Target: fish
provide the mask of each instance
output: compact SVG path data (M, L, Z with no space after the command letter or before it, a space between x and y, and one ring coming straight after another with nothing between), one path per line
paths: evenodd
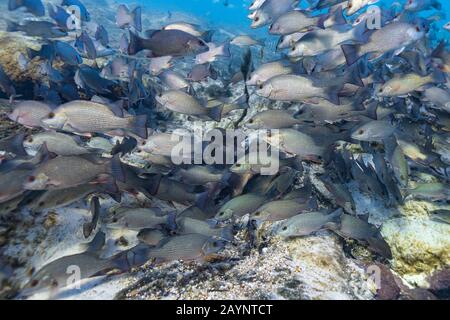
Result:
M109 35L107 31L104 26L100 25L97 28L95 35L95 39L100 42L100 44L106 47L109 43Z
M262 65L250 74L250 78L246 82L248 86L257 86L263 84L269 80L277 76L286 75L293 73L293 69L281 61L276 61L274 62L270 62Z
M292 48L306 33L301 32L297 32L288 35L284 35L280 37L278 42L277 43L276 50L278 51L289 48Z
M195 82L200 82L206 80L208 77L214 80L217 80L218 76L218 72L214 69L210 63L204 63L206 64L201 64L195 65L189 73L187 77L187 80Z
M297 59L306 56L315 56L324 53L337 47L342 43L351 42L362 42L366 39L366 35L364 34L365 28L359 26L355 28L352 28L347 25L343 25L339 26L335 26L325 29L317 29L307 33L294 45L288 53L289 58ZM345 52L346 45L341 45L345 55ZM350 65L354 63L349 63Z
M313 98L323 98L339 105L339 99L338 94L341 89L340 86L323 87L315 86L314 80L303 76L295 75L280 75L272 78L257 87L256 93L260 96L272 100L281 101L304 102L312 99Z
M341 49L333 49L315 56L307 56L303 58L303 65L306 70L308 74L313 74L311 73L318 72L329 71L334 70L339 67L346 64L345 56Z
M22 125L29 128L37 128L41 127L41 120L47 116L48 114L52 112L52 108L47 104L41 102L35 101L23 101L14 106L13 112L8 115L9 119Z
M356 217L344 214L340 218L341 220L336 230L332 230L341 236L348 239L348 238L363 242L368 243L370 249L378 253L384 257L388 259L392 259L392 253L389 245L383 238L379 230L373 226L366 222Z
M155 247L148 250L148 257L154 259L159 263L179 260L186 261L205 261L214 256L226 246L226 241L198 234L189 234L187 235L182 235L170 237L163 240Z
M246 194L232 199L223 205L218 211L215 217L216 220L220 221L224 221L233 218L237 219L242 217L247 214L251 214L263 204L267 200L264 196L257 194Z
M191 146L191 138L187 142L184 136L174 133L155 133L151 135L146 140L141 142L138 146L139 149L146 152L151 155L170 157L172 156L173 150L175 147L179 146L181 140L186 149ZM162 162L157 164L163 164Z
M264 46L264 41L262 40L258 40L254 39L250 36L246 35L241 35L233 38L230 42L231 45L237 46L242 48L246 47L255 46Z
M129 193L133 195L138 195L136 194L141 193L150 199L157 194L162 175L158 174L142 174L138 168L124 164L122 164L122 168L124 173L124 181L115 181L120 191Z
M346 59L348 65L352 65L362 57L369 54L371 59L377 58L388 52L394 52L412 44L423 38L425 34L424 30L418 25L416 25L404 22L393 22L378 30L375 30L369 37L368 41L363 44L342 44L341 47L345 55Z
M111 93L112 88L115 84L113 81L106 79L101 76L99 71L93 68L86 65L80 65L77 71L76 76L80 81L79 86L89 91L90 90L96 93L101 94L106 94Z
M12 170L8 170L5 172L0 172L0 203L4 203L14 199L24 194L25 190L23 184L32 171L32 169L28 168L19 168L21 167Z
M7 20L7 32L22 32L31 37L40 37L46 39L52 39L64 37L68 35L67 31L66 31L55 24L51 22L46 21L42 21L26 20L23 24L19 24L15 22Z
M228 226L221 228L215 228L211 226L208 222L195 219L188 217L181 217L176 220L177 229L176 232L178 234L198 234L225 240L230 241L234 238L232 226Z
M76 38L75 46L85 57L89 59L94 60L97 58L97 52L96 47L93 40L91 38L87 33L88 32L84 31L80 34L82 35Z
M124 228L135 231L139 231L143 229L154 228L165 225L173 226L175 217L173 215L164 213L163 211L158 208L119 208L116 212L112 223L108 224L108 228L115 229L120 229Z
M79 156L74 156L66 157L60 156L53 159L48 160L30 173L23 185L26 190L52 190L65 189L89 183L111 183L111 177L116 178L120 181L124 181L124 177L123 170L121 166L120 160L117 155L112 160L108 160L95 158L90 159Z
M168 24L161 29L164 30L179 30L200 38L207 42L211 42L211 38L214 32L215 31L206 31L204 32L199 30L200 26L184 22L174 22L176 23L172 23Z
M346 15L350 16L354 14L363 8L369 5L375 4L376 3L380 1L378 0L349 0L346 7Z
M225 42L227 43L217 46L213 43L207 43L208 47L208 51L201 53L196 56L195 61L196 64L200 64L211 63L217 60L217 57L229 57L231 56L229 47L229 43Z
M445 110L446 112L450 112L450 92L447 90L438 87L432 86L433 87L426 88L423 92L423 99L433 104L435 108L437 108L441 110Z
M140 137L146 139L147 137L147 127L146 129L147 116L143 115L134 117L125 117L117 116L108 106L93 102L79 100L70 102L62 105L51 112L40 121L45 128L81 134L90 134L94 132L101 133L107 133L119 129L123 129Z
M44 290L50 290L61 289L72 284L73 284L73 271L74 266L78 266L77 270L80 272L78 280L87 279L114 269L115 265L113 261L99 258L97 252L86 251L82 253L62 257L52 261L47 264L34 274L26 285L27 292L38 292Z
M385 140L393 135L396 129L394 125L390 121L382 120L373 120L356 128L352 134L351 138L360 141L366 141L368 142Z
M203 209L207 203L209 199L209 195L207 191L199 190L194 187L188 185L172 179L165 177L163 177L160 182L159 187L155 196L158 199L181 204L190 205L195 204L199 207Z
M140 37L134 32L130 32L130 42L128 48L128 54L133 55L145 49L151 51L151 57L171 56L176 57L194 55L208 51L209 47L207 46L206 42L199 38L179 30L156 30L150 34L150 37L145 39Z
M203 166L193 166L185 169L181 168L174 174L180 177L183 182L192 185L204 185L208 183L226 183L227 179L229 178L229 174L221 172L216 172L210 168Z
M10 11L14 11L20 8L25 8L26 12L28 12L32 14L37 17L41 17L45 15L45 8L41 0L8 0L8 10Z
M340 209L330 214L323 212L313 212L300 214L293 217L287 220L280 225L276 227L274 231L275 235L279 236L285 239L289 238L300 237L308 236L314 233L324 229L330 229L334 227L336 223L339 225L342 214L343 214L342 209Z
M97 152L98 153L103 153L103 150L96 150L91 148L87 148L83 146L81 140L77 139L76 137L56 132L49 131L29 136L24 139L23 146L27 149L36 152L45 144L48 151L57 155L64 156L75 156L88 154Z
M83 184L83 185L62 189L45 191L27 203L26 206L30 211L35 213L62 208L84 199L93 194L107 194L112 196L112 198L118 200L117 191L112 189L108 186L103 184Z
M186 80L184 76L177 72L170 70L166 70L161 73L158 77L162 82L165 85L170 89L173 90L187 90L191 87L190 83Z
M164 56L166 57L152 58L150 59L149 68L151 74L154 75L158 75L163 71L166 69L170 69L173 65L172 61L173 57L169 56Z
M311 17L307 12L299 10L293 10L282 15L270 25L269 29L269 33L276 35L287 35L292 34L298 32L302 32L307 31L311 28L316 27L324 29L324 18L319 16L315 17Z
M188 115L197 116L202 116L206 117L211 120L219 122L221 118L222 112L222 107L221 105L211 108L205 107L206 103L202 103L192 96L184 92L175 90L170 90L162 93L156 96L156 101L164 107L174 112Z
M411 11L416 12L435 8L433 9L441 10L442 6L440 2L436 0L407 0L404 7L406 11Z
M446 210L437 210L432 213L431 219L434 221L440 222L441 223L450 224L450 211Z
M437 183L419 183L415 188L407 190L408 196L406 197L412 197L412 198L429 200L434 201L448 200L450 194L449 189L447 184L443 183L435 182Z
M295 0L266 0L254 13L251 18L253 21L251 25L252 28L258 28L268 24L272 22L280 16L294 8L298 5L299 1Z
M83 60L79 53L69 44L65 42L61 41L55 41L53 44L55 52L55 55L65 63L72 66L77 66L83 63Z
M443 28L448 31L450 31L450 22L447 22L444 26Z
M282 110L268 110L257 114L246 123L246 127L254 130L263 129L281 129L290 128L294 126L302 123L302 121L295 118L293 115L286 111Z
M388 81L379 88L377 95L383 97L402 96L410 93L415 90L416 90L425 85L433 83L446 83L446 77L442 72L438 71L427 76L423 77L417 74L413 73L402 75L394 78Z
M116 19L116 23L118 27L123 29L125 28L132 27L136 30L140 32L142 31L142 22L141 18L142 14L142 9L139 5L131 11L126 4L121 4L118 8Z
M301 201L293 200L279 200L270 202L265 204L252 213L250 217L252 219L265 222L265 221L269 221L273 222L285 220L293 217L299 214L310 211L314 211L318 209L316 200L311 198L311 201L306 202L302 203Z

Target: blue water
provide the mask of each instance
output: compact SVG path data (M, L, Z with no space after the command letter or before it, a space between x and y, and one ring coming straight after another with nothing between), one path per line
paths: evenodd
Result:
M248 8L252 0L131 0L127 3L141 5L145 10L154 11L164 14L168 12L186 14L196 18L196 20L211 28L224 28L237 34L247 34L260 36L266 34L267 28L262 28L255 30L250 28L250 20L246 17L249 13ZM441 28L450 18L450 0L440 0L442 7L441 13L445 15L442 20L435 23L435 32L437 37L441 39L450 39L450 33ZM387 8L396 2L402 5L408 0L381 0L377 5ZM433 9L420 12L420 16L426 17L432 16L440 11ZM300 7L305 8L307 4L306 0L302 0ZM229 5L225 6L226 2Z

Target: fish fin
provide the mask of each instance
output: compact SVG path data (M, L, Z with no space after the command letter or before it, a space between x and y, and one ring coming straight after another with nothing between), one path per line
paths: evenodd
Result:
M206 208L208 204L210 199L210 195L208 191L202 193L197 195L196 203L195 203L198 208L202 209Z
M232 172L225 172L221 180L221 184L225 186L228 186L229 185L229 181L232 175Z
M206 43L212 42L212 38L215 32L214 30L209 30L205 32L201 35L201 39L206 42L208 42Z
M20 31L20 24L17 23L9 20L5 21L7 22L7 27L6 31L9 32L15 32Z
M223 109L223 105L220 105L212 108L209 109L211 109L208 114L209 117L213 120L220 123Z
M344 54L348 66L352 65L357 62L360 58L359 54L359 50L360 46L359 45L351 44L344 44L340 46Z
M139 6L138 6L133 10L132 14L133 18L133 25L136 30L140 32L142 31L142 21L141 16L142 18L142 8Z
M148 135L147 126L147 115L141 115L134 117L130 117L130 126L129 130L133 133L140 137L144 139L147 139Z
M128 46L128 54L130 55L134 55L140 51L142 50L142 39L135 33L131 31L130 32L130 38Z
M221 47L221 50L220 51L222 52L219 54L225 57L231 57L230 47L230 43L228 42L224 43Z
M126 181L124 170L119 155L115 155L112 159L111 161L111 165L110 170L112 176L119 181L123 182L127 182Z
M25 139L25 134L23 133L17 135L12 139L11 144L14 146L16 155L19 156L26 156L28 155L24 147L23 148L23 143Z
M432 73L431 77L433 81L433 82L438 83L445 83L447 82L446 75L445 73L439 70L437 70Z
M166 224L170 231L175 231L178 229L177 218L177 213L175 212L170 212L167 216L167 220Z
M364 87L364 84L362 80L360 75L358 66L356 66L350 70L346 73L344 77L345 83L351 84L355 85L359 87Z
M234 238L234 230L233 225L229 225L222 228L220 238L229 242L231 242Z
M97 220L100 213L100 205L98 197L92 197L91 202L90 210L92 217L93 217L91 222L85 223L83 226L83 234L85 238L89 238L92 232L96 227L96 220Z

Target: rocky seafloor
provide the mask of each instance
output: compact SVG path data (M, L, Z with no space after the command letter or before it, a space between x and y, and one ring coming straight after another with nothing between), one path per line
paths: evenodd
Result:
M379 258L354 241L347 241L326 230L313 236L285 241L270 236L270 226L263 226L254 245L249 246L248 235L241 231L232 243L214 261L185 263L175 262L156 265L151 262L124 275L109 275L83 281L81 289L67 288L51 298L70 299L308 299L361 299L365 300L385 298L428 299L449 297L448 270L450 266L450 225L431 220L432 212L447 206L416 200L407 200L404 206L394 209L385 207L381 200L369 198L354 188L357 215L369 215L369 221L381 228L381 233L392 249L393 259L389 261ZM0 275L1 286L0 297L5 298L17 297L20 287L28 281L31 272L60 257L83 251L83 245L90 240L83 237L82 224L90 220L89 206L82 201L70 207L35 215L23 210L0 218L0 254L13 268ZM32 64L25 72L18 67L18 53L26 54L26 47L39 47L39 43L34 39L22 35L0 32L0 63L11 78L18 86L30 86L31 81L41 79L37 69ZM102 252L105 258L136 245L136 236L133 232L103 229L107 237L106 249ZM7 119L6 115L12 107L3 99L0 103L0 134L2 138L16 132L19 128ZM269 102L252 95L248 117L269 107ZM189 128L192 124L188 118L176 116L164 125L168 128ZM379 266L386 281L379 290L369 270L371 266ZM226 128L240 118L242 111L237 110L217 126ZM322 169L312 166L309 170L317 194L326 193L313 174ZM198 95L205 94L201 89L214 86L222 87L223 83L211 81L195 88ZM102 200L103 220L115 204L108 200ZM140 199L140 204L162 206L166 205L155 200ZM242 94L243 87L236 87L232 93L236 98ZM104 23L112 21L106 14ZM280 104L271 104L270 108L278 108ZM137 202L131 198L126 198L125 202ZM46 294L31 298L47 298Z

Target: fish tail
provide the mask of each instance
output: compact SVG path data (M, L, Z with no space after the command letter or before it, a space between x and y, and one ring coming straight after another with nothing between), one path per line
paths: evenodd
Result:
M369 245L370 248L384 257L388 259L392 259L392 252L389 245L388 244L381 236L377 237L370 237L367 241Z
M364 87L364 84L361 78L358 67L354 67L356 68L353 68L346 73L344 78L345 82L346 83L355 85L360 87Z
M342 86L333 86L326 89L324 98L336 105L340 105L339 91L340 92L342 88Z
M8 5L8 10L11 11L15 10L23 6L24 4L24 0L9 0Z
M202 209L206 208L208 204L210 199L210 195L208 191L205 192L200 194L199 193L196 197L196 203L195 203L198 208Z
M230 44L231 43L228 42L224 43L221 47L221 55L225 57L231 57L230 46Z
M128 47L128 54L130 55L134 55L140 51L142 50L142 39L135 33L130 31L130 41Z
M119 155L115 155L112 159L110 165L110 172L113 177L117 180L121 182L125 182L126 180L124 170Z
M20 24L17 23L9 20L7 20L7 32L15 32L20 31Z
M232 241L234 238L234 230L233 225L229 225L225 227L224 227L221 232L221 238L224 240L228 241Z
M176 212L172 212L167 215L167 220L166 224L169 229L169 230L173 231L177 230L178 227L177 222L177 214Z
M223 109L223 105L219 105L221 106L212 107L208 114L209 117L213 120L217 122L220 122L221 120Z
M146 179L144 185L143 183L143 188L147 194L147 195L154 196L157 194L160 184L161 178L162 180L162 175L158 174L157 174L148 179Z
M141 20L142 14L142 8L139 6L135 8L132 13L133 20L133 24L134 28L140 32L142 31L142 18Z
M317 20L317 22L316 26L321 29L325 29L325 22L330 16L331 15L323 14L325 15L321 15Z
M360 54L359 53L360 49L360 45L350 44L344 44L340 46L342 50L346 59L347 65L351 66L352 65L357 62L360 58Z
M145 115L140 115L138 116L129 118L130 124L129 128L131 132L144 139L147 139L148 135L147 128L147 116Z

